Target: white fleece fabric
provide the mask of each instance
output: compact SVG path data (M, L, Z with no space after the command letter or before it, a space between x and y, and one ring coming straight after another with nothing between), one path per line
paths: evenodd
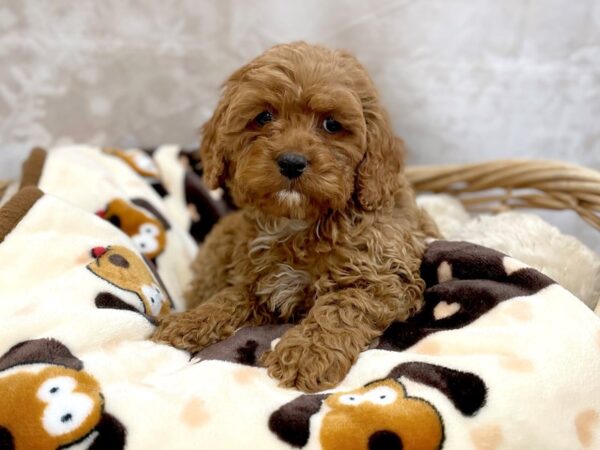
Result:
M155 309L148 309L143 286L154 285L159 309L168 304L168 297L127 236L101 218L50 195L41 196L0 242L0 385L0 443L11 442L16 449L109 449L113 450L204 449L385 449L401 440L409 448L424 450L600 449L600 319L564 288L522 263L483 247L439 240L431 244L424 261L427 281L426 307L417 322L401 325L363 353L344 381L335 389L314 396L278 387L255 362L258 348L267 348L284 332L281 326L271 329L248 329L191 359L187 353L145 340L154 328ZM14 206L9 202L0 212L2 220Z
M600 318L589 309L594 290L577 285L581 272L591 281L597 261L582 245L529 216L471 219L458 204L441 196L422 200L451 240L433 241L423 257L422 275L427 284L424 309L405 323L396 323L363 352L339 387L313 395L279 387L258 363L261 353L276 342L288 325L247 328L195 355L148 341L158 319L175 307L174 299L132 238L93 211L117 193L127 198L143 196L168 218L168 209L143 188L144 180L130 167L99 149L76 147L50 151L38 184L69 197L69 202L31 186L21 189L0 210L0 448L35 450L159 450L224 449L387 450L392 449L445 450L600 449ZM466 238L510 250L554 273L587 303L524 262L483 246L459 241ZM171 258L163 261L169 274ZM573 276L562 265L572 265Z

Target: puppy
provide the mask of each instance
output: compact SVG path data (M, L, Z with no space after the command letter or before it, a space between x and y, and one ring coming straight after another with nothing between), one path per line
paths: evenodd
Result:
M204 125L201 152L205 182L210 188L227 187L240 210L222 219L209 234L194 265L195 277L188 293L189 311L164 317L154 335L154 339L193 352L226 338L243 326L295 322L273 349L263 355L262 363L281 385L311 392L332 387L342 380L361 352L393 322L405 320L421 307L424 284L418 272L427 237L439 234L433 223L415 204L413 192L403 173L403 144L393 133L387 113L383 109L371 79L357 60L350 54L300 42L273 47L237 71L225 83L222 96L211 119Z

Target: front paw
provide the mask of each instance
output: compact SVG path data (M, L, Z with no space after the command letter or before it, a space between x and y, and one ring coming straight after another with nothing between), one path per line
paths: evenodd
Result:
M269 375L279 381L282 387L294 388L308 393L321 391L335 386L341 382L349 370L353 362L353 358L349 355L345 355L338 351L333 351L319 344L311 343L305 345L294 342L287 342L285 336L276 346L274 350L265 352L261 359L262 364L266 367Z
M197 352L211 344L207 331L207 323L200 317L191 311L179 313L173 313L161 318L158 326L151 337L151 340L160 343L168 344L180 349L193 353Z

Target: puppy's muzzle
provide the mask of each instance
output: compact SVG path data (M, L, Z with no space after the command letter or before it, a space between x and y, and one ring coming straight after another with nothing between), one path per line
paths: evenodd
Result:
M279 166L281 174L289 179L293 179L299 177L303 173L306 168L308 164L307 158L300 154L296 153L284 153L278 157L277 162Z

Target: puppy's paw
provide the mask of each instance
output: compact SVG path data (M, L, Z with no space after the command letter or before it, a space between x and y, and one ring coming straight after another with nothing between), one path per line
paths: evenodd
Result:
M206 323L197 315L190 311L181 313L174 313L160 319L159 324L150 339L158 343L164 343L189 352L194 353L211 344L209 337L207 334Z
M269 375L279 381L280 386L297 389L308 393L321 391L335 386L344 379L353 362L351 357L315 344L300 345L296 342L288 342L284 336L273 351L265 352L261 359L262 364L266 367Z

